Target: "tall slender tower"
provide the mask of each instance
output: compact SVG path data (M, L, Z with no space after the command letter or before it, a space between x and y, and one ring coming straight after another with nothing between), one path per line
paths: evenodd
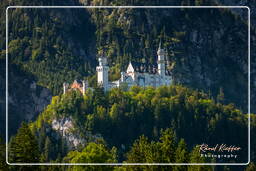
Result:
M106 91L108 90L108 75L109 67L107 65L107 59L104 55L104 54L98 58L99 64L100 65L96 67L97 75L97 81L98 85L103 87L105 92Z
M83 87L82 85L82 90L83 96L88 88L88 80L85 81L84 79L82 82Z
M65 82L63 84L63 94L66 94L67 93L69 84Z
M160 39L160 41L158 51L157 50L158 59L157 64L158 62L158 72L160 76L165 76L165 51L162 47L162 43Z

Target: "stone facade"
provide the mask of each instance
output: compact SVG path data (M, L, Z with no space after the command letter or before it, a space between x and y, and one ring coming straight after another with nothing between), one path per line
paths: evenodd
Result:
M109 68L107 65L107 58L104 56L99 57L99 66L96 67L97 75L98 85L103 87L105 91L115 87L125 87L130 88L130 87L135 85L143 87L150 86L154 87L158 87L164 85L168 85L172 84L173 80L171 74L171 72L166 68L167 62L166 58L167 54L165 50L161 47L161 43L160 42L159 47L157 52L158 58L157 63L155 64L148 64L144 63L130 62L125 72L121 72L121 78L118 80L111 82L108 81L108 74Z
M129 62L128 66L125 72L121 72L121 78L113 82L109 82L108 73L109 69L106 56L102 55L102 56L98 58L99 64L96 68L97 74L97 81L98 85L104 88L104 91L107 91L112 88L119 87L123 87L128 89L132 86L136 86L147 87L147 86L158 87L164 85L169 85L173 83L171 72L166 68L168 62L166 59L167 53L161 46L161 41L159 47L157 53L158 58L156 64L143 63L133 62ZM74 90L79 90L83 95L88 88L88 81L75 80L70 86L68 83L63 83L63 91L64 95L67 91Z

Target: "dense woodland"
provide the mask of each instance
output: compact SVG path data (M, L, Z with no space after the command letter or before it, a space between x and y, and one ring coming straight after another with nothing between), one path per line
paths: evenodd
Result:
M101 88L97 88L93 91L89 89L84 96L78 91L71 91L64 95L52 97L52 102L38 118L35 122L28 124L23 123L15 136L11 138L9 146L10 150L9 155L10 162L34 162L38 161L43 162L72 162L76 163L87 162L102 162L151 163L155 162L160 163L181 162L247 162L247 136L248 116L237 109L232 104L226 105L221 104L221 98L217 101L210 99L208 95L202 92L193 90L180 86L169 86L155 89L150 87L145 89L138 87L134 87L129 91L124 91L120 89L113 89L105 94ZM243 149L241 152L233 153L241 156L237 159L207 159L199 157L199 152L197 146L200 142L215 144L224 142L228 144L235 144ZM69 131L74 135L78 135L85 140L80 146L70 148L68 141L58 131L53 129L53 120L67 118L71 118L73 126ZM111 167L106 166L101 169L111 170L124 168L129 169L140 169L144 170L161 168L166 171L171 168L174 170L197 170L199 166L153 167L145 166L137 167L133 166ZM92 169L96 167L73 166L65 169L72 170ZM255 115L252 115L252 137L255 137ZM200 166L204 170L212 170L214 167L204 166ZM251 144L252 151L254 151L255 144ZM32 150L34 155L28 155Z
M23 69L35 75L37 84L50 89L55 96L62 92L62 85L63 81L71 82L75 79L82 79L86 77L90 80L91 85L95 83L95 70L97 53L105 50L111 69L110 79L118 79L120 71L126 69L129 60L136 61L154 63L156 59L156 51L161 37L168 54L168 58L170 62L169 69L172 69L175 82L191 87L202 89L216 97L221 88L226 95L227 102L235 103L237 107L246 111L247 105L246 97L247 93L247 64L248 60L247 53L247 23L237 15L226 9L165 9L159 10L153 9L58 9L9 9L9 54L10 62L17 64ZM131 1L127 2L113 1L98 1L84 1L84 4L97 5L143 4L148 5L155 5L160 2L142 1ZM175 2L167 1L165 5L216 5L216 3L207 1L194 1L183 0ZM35 4L51 5L58 2L38 0ZM27 0L13 1L9 4L25 5ZM75 1L65 0L64 4L82 5ZM5 42L1 41L1 47L5 47ZM169 19L175 15L175 19ZM3 22L2 27L6 27ZM2 54L4 59L4 50Z
M31 104L29 87L31 82L35 82L38 87L36 93L40 94L43 88L47 88L53 96L50 104L40 113L35 113L32 121L20 124L26 114L18 108L11 108L11 122L13 126L10 131L9 150L9 162L50 162L54 163L67 162L76 163L101 162L150 163L157 162L161 163L180 162L247 162L248 117L247 112L247 26L246 19L227 9L177 9L173 10L167 9L158 10L153 9L31 9L9 9L9 35L9 75L10 94L18 103L17 95L24 94L23 98L29 101L24 106ZM156 52L160 37L168 53L169 67L173 74L175 85L155 89L150 87L146 88L134 87L130 90L114 89L106 93L96 86L95 68L97 64L97 54L103 51L107 54L110 67L110 80L118 79L130 60L139 62L154 63L156 59ZM0 140L0 170L175 170L179 171L188 170L241 170L254 171L256 166L252 162L248 167L186 166L68 166L39 166L7 166L5 162L5 148L4 141ZM159 5L161 1L135 0L84 0L79 2L75 0L51 1L38 0L31 2L24 0L3 0L0 5L2 10L9 5ZM211 145L219 143L233 144L243 147L237 160L214 159L208 160L200 157L196 146L202 142ZM94 91L88 90L85 96L74 90L62 96L62 83L65 81L70 83L75 79L88 79ZM58 131L53 129L53 121L67 119L71 121L73 126L68 133L82 142L77 146L73 146L68 139ZM217 5L217 1L200 0L194 1L190 0L170 1L160 5ZM5 69L5 39L0 39L0 61L1 71ZM251 137L256 137L255 130L256 123L255 114L251 114ZM5 76L0 74L0 96L5 94L4 84ZM255 140L251 145L251 160L255 162ZM0 36L5 38L5 23L1 22ZM5 11L1 10L0 21L5 21ZM252 111L254 111L255 100L252 95ZM1 117L6 105L1 103ZM255 52L251 57L253 65L255 58ZM256 35L252 27L252 37ZM28 83L21 83L26 78ZM256 89L252 85L252 93ZM1 124L1 130L5 127Z

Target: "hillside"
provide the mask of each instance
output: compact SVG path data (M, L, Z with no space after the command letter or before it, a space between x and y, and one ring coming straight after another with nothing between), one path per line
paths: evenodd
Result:
M160 146L161 140L164 136L164 131L174 131L177 141L172 150L177 150L179 141L183 138L187 148L187 153L192 153L195 146L199 142L207 142L218 143L222 140L232 143L236 143L246 149L246 122L248 101L248 58L247 9L210 9L127 9L9 9L9 18L9 121L9 135L16 135L22 121L31 122L32 136L39 145L40 161L64 161L75 162L79 160L76 156L83 156L83 149L87 152L95 148L102 151L110 161L131 161L137 157L132 155L132 146L141 141L148 146L152 142L151 151ZM88 79L91 86L95 87L96 83L95 67L97 66L97 55L104 50L107 55L110 67L110 80L120 78L120 71L125 70L129 61L151 63L156 62L156 52L160 38L168 52L168 58L171 62L168 68L172 70L175 84L167 88L149 89L143 90L137 87L128 92L113 90L107 94L103 94L98 88L96 92L90 92L84 97L74 92L65 96L61 94L63 81L71 83L75 79ZM174 1L170 0L164 2L147 0L76 0L50 1L38 0L31 2L24 0L3 0L0 5L2 9L9 5L217 5L241 5L239 1L232 2L225 0L208 1L204 0L193 1L187 0ZM2 98L0 102L0 137L4 136L5 123L5 39L0 39L0 94ZM251 48L251 112L256 113L256 82L255 78L256 58L255 48ZM256 14L252 12L251 39L251 47L255 47L256 34L254 19ZM0 36L5 38L5 23L0 22ZM256 3L241 1L242 5L248 5L254 9ZM149 155L156 154L149 150L149 154L140 154L146 156L144 160L151 161ZM5 10L1 10L0 19L5 22ZM42 156L46 149L52 145L52 151ZM72 128L72 132L57 131L64 128L68 130ZM255 148L251 157L255 160ZM78 150L73 155L70 150ZM103 145L88 144L96 142ZM243 151L243 160L245 155L247 151ZM224 134L223 128L229 133ZM23 130L28 131L25 125Z
M233 103L240 109L247 112L247 75L248 71L247 44L247 27L244 14L242 19L229 10L213 9L164 9L160 10L152 9L103 9L99 10L71 9L54 9L50 10L34 9L27 10L23 9L13 10L9 10L9 61L18 68L34 75L36 84L50 90L52 95L58 95L62 93L62 83L88 77L91 85L95 85L95 70L97 53L103 49L107 52L111 67L110 78L118 78L120 71L125 69L129 61L155 62L159 39L161 36L169 54L170 66L176 83L209 92L215 100L220 93L224 93L225 97L224 104ZM134 4L157 5L161 2L142 2L98 1L83 1L82 4L93 5L107 5ZM251 92L252 112L255 112L255 86L254 84L255 52L252 48L251 56ZM3 1L2 7L9 5L27 5L27 0L21 1ZM31 5L41 4L46 5L60 5L55 1L38 1ZM194 5L190 4L186 1L168 2L162 5ZM61 5L81 5L78 1L64 0ZM1 34L4 38L5 24L1 22ZM201 5L215 5L208 2L200 1ZM255 40L255 32L252 28L251 40ZM5 43L3 39L0 42L1 49L4 49ZM4 55L5 51L1 51L1 62L4 62ZM5 15L3 11L0 18L4 21ZM256 41L252 41L251 47Z
M99 88L93 91L88 90L84 96L78 91L71 91L64 95L53 97L50 105L41 113L36 121L29 124L29 128L24 123L10 142L10 161L24 161L25 153L19 157L15 157L18 152L18 148L21 145L16 145L17 141L29 143L33 143L39 150L35 149L33 154L38 156L33 158L29 158L28 161L53 162L126 162L130 163L143 162L158 162L162 163L169 162L246 162L247 158L247 116L230 104L224 105L209 98L207 94L184 87L180 86L169 86L155 89L151 88L143 89L139 87L134 87L129 91L123 91L119 89L114 89L104 94L103 90ZM239 156L236 159L232 158L210 159L198 158L199 153L196 145L203 143L211 145L224 143L229 144L233 144L244 149L241 151L231 153ZM255 137L255 115L252 115L252 137ZM70 170L90 168L84 167L70 167ZM252 144L252 154L254 154L256 145ZM194 170L195 168L184 167L183 170ZM114 170L119 168L109 167L108 170ZM212 170L206 166L203 166L205 170ZM135 169L135 167L130 166L126 169ZM26 138L24 134L32 134ZM242 170L242 168L236 168L236 170ZM29 147L23 146L24 150ZM147 170L147 168L142 167L143 170ZM25 137L20 140L19 137ZM168 170L167 166L164 170Z
M152 140L158 139L160 134L160 129L172 128L176 133L178 139L184 138L190 149L200 142L208 144L215 144L223 142L236 144L246 150L247 143L247 121L246 116L232 105L223 105L214 101L206 94L183 87L179 86L171 86L169 87L161 87L157 89L150 88L144 89L137 87L133 87L131 91L125 92L118 89L113 89L105 95L101 89L97 89L93 92L89 90L84 97L78 92L74 91L64 95L53 97L51 104L47 106L46 110L40 115L36 122L31 125L31 129L41 134L41 130L49 130L42 134L45 135L58 134L62 135L69 148L76 148L89 142L102 138L106 141L109 146L114 146L121 150L121 145L125 153L129 147L139 136L144 135ZM49 136L49 138L60 137L58 136ZM247 151L243 151L245 155Z

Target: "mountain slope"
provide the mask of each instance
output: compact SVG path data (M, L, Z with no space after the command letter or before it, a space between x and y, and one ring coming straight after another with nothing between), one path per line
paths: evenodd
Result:
M155 140L159 138L161 131L168 128L174 130L178 139L184 138L188 146L188 149L192 149L195 145L205 143L211 145L224 143L229 144L234 144L244 149L238 152L239 157L237 161L246 161L247 151L247 133L248 129L247 116L230 104L225 106L210 99L208 95L201 92L192 90L181 86L169 86L167 87L161 87L156 89L150 88L143 89L138 87L133 87L131 91L124 92L118 89L114 89L105 94L100 88L93 91L89 89L83 97L79 91L71 91L64 95L54 97L51 103L42 114L38 117L37 121L31 124L31 128L38 136L41 141L46 134L51 140L51 142L62 141L66 142L68 151L76 149L78 150L91 142L100 142L103 137L109 147L115 146L118 150L120 162L125 158L124 154L129 150L132 143L143 134L151 140ZM53 152L52 156L64 150L59 149ZM253 130L256 125L252 125ZM254 146L251 151L255 151Z
M172 62L171 66L176 83L203 90L210 93L215 98L224 93L223 103L232 102L246 113L247 109L247 30L246 21L228 10L212 9L164 9L160 10L154 9L103 9L99 10L71 9L26 9L10 10L10 22L9 61L17 66L21 70L32 74L36 84L50 90L53 95L62 94L62 85L64 81L70 82L75 79L89 76L91 81L95 81L95 71L97 51L105 50L108 56L110 66L120 71L124 70L129 60L155 62L158 43L161 36L169 53L168 59ZM78 1L66 0L59 3L55 1L43 1L39 0L30 4L25 0L20 1L3 1L2 6L13 5L81 5ZM95 5L159 5L163 2L151 1L83 1L84 4ZM255 111L255 76L255 52L252 48L251 56L252 80L251 84L252 100L252 111ZM173 2L166 1L164 5L196 5L188 1ZM255 32L252 28L252 41L251 47L255 46ZM4 38L4 23L1 23L1 34ZM201 4L211 5L212 3L203 0ZM4 50L5 43L2 39L0 45ZM4 12L1 12L1 19L5 20ZM1 50L1 59L5 58L3 50ZM117 73L113 72L109 77L116 77ZM16 80L15 75L9 79ZM28 115L23 113L18 115ZM1 75L2 80L5 77Z

